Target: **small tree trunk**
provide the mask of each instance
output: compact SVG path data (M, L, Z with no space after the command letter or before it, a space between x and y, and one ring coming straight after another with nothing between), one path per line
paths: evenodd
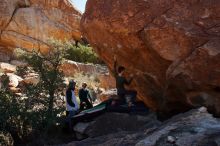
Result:
M50 91L49 94L50 95L49 99L48 112L48 113L51 118L53 111L53 107L54 103L53 105L54 101L54 91Z

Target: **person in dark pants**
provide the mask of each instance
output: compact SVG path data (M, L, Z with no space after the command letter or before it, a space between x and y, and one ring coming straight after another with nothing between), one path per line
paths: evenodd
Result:
M119 98L119 102L123 103L126 102L127 102L129 106L131 106L134 99L135 97L136 99L137 91L133 90L127 90L125 87L125 85L130 85L133 79L133 75L130 76L130 79L126 79L125 75L124 77L125 67L121 66L118 67L117 63L117 59L115 55L114 58L114 69L113 74L116 80L116 82L117 94Z
M84 82L82 85L82 87L79 91L80 106L80 110L88 109L93 107L92 103L92 99L90 95L89 90L85 87L87 87L87 84Z
M79 106L77 102L76 97L74 92L76 83L72 80L69 83L69 85L66 91L66 114L67 118L66 120L69 126L69 129L72 129L72 126L71 119L77 112L79 108Z

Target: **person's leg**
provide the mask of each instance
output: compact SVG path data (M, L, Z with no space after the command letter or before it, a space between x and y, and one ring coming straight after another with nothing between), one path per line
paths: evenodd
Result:
M75 114L75 111L68 111L69 114L68 115L67 119L69 127L69 130L72 131L72 127L73 129L71 119Z
M126 93L126 98L127 96L126 101L127 102L129 106L132 106L134 102L137 95L137 91L133 90L127 90Z
M69 111L66 111L66 117L68 117L69 113Z
M126 93L126 95L128 95L132 97L132 99L135 99L137 95L137 91L133 90L127 90Z
M126 103L125 97L125 93L123 92L118 94L119 98L117 101L118 104L121 105Z
M87 109L92 108L94 106L87 100L85 101Z
M85 110L87 107L87 103L85 101L81 101L81 103L80 107L81 111Z
M81 100L80 102L80 111L84 110L83 109L83 104Z

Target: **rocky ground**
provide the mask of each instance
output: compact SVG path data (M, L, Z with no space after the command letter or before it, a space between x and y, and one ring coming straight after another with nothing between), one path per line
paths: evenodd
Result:
M81 141L77 141L62 145L63 146L123 146L183 146L220 146L220 119L215 118L210 114L207 111L206 107L201 107L175 116L168 120L163 122L158 121L153 113L143 116L132 115L115 113L111 113L105 114L95 119L83 132L90 137Z

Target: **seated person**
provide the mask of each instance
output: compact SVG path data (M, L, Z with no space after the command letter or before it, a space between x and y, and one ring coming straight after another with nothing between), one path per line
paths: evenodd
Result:
M88 109L93 107L92 103L92 99L90 95L89 90L85 87L87 87L87 84L84 82L82 85L82 87L79 91L80 106L80 110L83 110Z

